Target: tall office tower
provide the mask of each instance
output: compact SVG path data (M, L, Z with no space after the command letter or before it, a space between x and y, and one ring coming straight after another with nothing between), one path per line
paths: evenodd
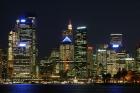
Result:
M122 34L110 34L110 43L111 47L116 49L120 47L122 47Z
M135 60L136 58L136 63L138 71L140 72L140 43L139 43L136 48L136 57Z
M113 77L117 72L119 68L119 64L117 62L117 54L115 50L107 50L107 73L110 73L112 76Z
M2 49L0 49L0 76L4 82L5 80L6 82L7 76L7 54L5 53L6 51Z
M3 62L2 57L3 53L2 55L2 49L0 49L0 82L2 79L2 64Z
M121 70L125 68L126 70L125 65L126 65L125 58L127 58L127 53L124 51L120 52L118 52L117 55L117 63L119 64L118 68Z
M93 77L93 71L94 67L93 56L93 47L92 46L88 46L87 49L87 65L88 77Z
M139 43L136 48L136 60L140 62L140 43Z
M62 33L62 35L63 39L62 39L60 47L60 64L61 62L60 66L60 70L67 71L71 71L69 70L73 68L73 64L72 66L74 59L74 52L73 37L73 32L71 22L70 22L68 26L68 29Z
M108 49L107 51L108 45L106 44L102 44L98 46L97 47L97 51L96 49L97 53L96 51L97 65L97 72L96 73L98 76L104 73L107 73L107 55L108 51L107 53Z
M53 70L50 72L54 75L55 75L59 73L59 54L61 53L59 53L58 49L53 49L49 58L48 57L48 61L51 65L49 66L51 66L51 70ZM46 68L47 70L47 67Z
M13 77L12 78L13 73L13 69L14 59L14 51L13 51L16 46L17 38L17 33L12 31L11 31L8 36L8 42L9 40L8 45L8 65L7 69L8 73L8 78L12 79Z
M86 72L87 66L87 28L84 26L79 26L81 27L77 27L77 29L75 33L75 52L74 50L75 54L74 52L75 62L75 67L77 71L76 70L77 74L77 77L82 78L88 77L87 76L87 70Z
M13 79L14 80L21 80L37 78L38 74L37 58L37 51L36 44L36 40L35 31L36 33L35 26L35 17L26 17L22 19L17 19L16 24L14 30L9 33L9 40L8 57L8 69L9 77Z

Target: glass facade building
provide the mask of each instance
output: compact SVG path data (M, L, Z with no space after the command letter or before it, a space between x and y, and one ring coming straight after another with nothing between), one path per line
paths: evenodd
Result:
M35 17L26 17L23 19L18 19L16 24L14 30L10 32L9 36L9 40L8 57L8 73L10 78L18 80L20 79L21 80L37 78L38 73L37 68L38 70L37 61L37 55L36 40L35 31L36 33L35 24Z
M80 26L79 28L78 26L75 32L75 46L74 51L75 51L74 55L75 59L74 62L75 60L75 67L77 71L77 76L82 77L86 77L87 75L86 69L87 67L87 28L84 26Z

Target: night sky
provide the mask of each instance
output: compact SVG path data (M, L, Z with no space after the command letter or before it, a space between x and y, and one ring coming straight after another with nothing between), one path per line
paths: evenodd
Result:
M13 28L17 18L20 16L24 15L24 13L35 13L37 17L37 36L39 47L39 57L43 57L49 54L52 49L58 47L61 39L61 32L66 29L69 19L71 19L74 28L75 27L81 25L86 25L88 28L88 36L90 44L94 44L92 45L103 43L108 43L109 41L109 34L112 33L123 33L123 43L127 50L132 51L130 52L134 51L136 45L140 40L140 2L114 2L117 0L112 0L112 2L107 2L107 0L102 0L104 1L99 0L93 1L93 0L82 2L82 0L64 0L66 1L59 0L55 1L51 0L43 0L45 1L40 0L36 1L37 0L0 0L0 47L6 49L7 47L8 32Z

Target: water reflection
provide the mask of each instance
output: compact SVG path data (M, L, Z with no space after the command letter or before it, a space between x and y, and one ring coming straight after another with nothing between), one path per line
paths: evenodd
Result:
M115 86L110 86L108 90L109 90L109 93L123 93L123 87L121 86L117 86L113 85Z
M29 84L14 84L16 85L12 85L11 89L11 93L34 93L33 90L33 85Z
M138 86L133 86L135 87L130 86L126 86L110 85L50 85L34 84L16 84L14 85L0 85L0 93L140 93L140 87Z

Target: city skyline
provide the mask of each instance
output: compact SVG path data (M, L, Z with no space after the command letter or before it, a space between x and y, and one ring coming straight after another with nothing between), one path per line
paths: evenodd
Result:
M101 81L102 82L106 83L108 82L113 83L114 81L118 82L118 80L124 80L128 82L134 82L132 77L139 77L140 67L139 60L140 62L140 47L139 47L135 50L136 56L132 56L123 46L124 46L123 41L123 34L119 33L111 33L110 36L110 43L103 43L99 44L95 47L90 44L87 37L88 30L86 26L79 26L75 29L73 29L73 26L70 19L66 29L61 34L61 41L59 42L59 46L56 46L56 48L51 50L50 56L45 57L44 59L40 59L40 57L38 57L38 53L36 35L36 17L28 15L28 16L23 17L19 17L16 21L15 27L11 31L8 35L9 37L8 42L7 63L3 64L5 62L4 60L4 56L1 52L1 62L2 64L1 69L2 73L1 71L2 80L7 79L11 81L16 83L20 82L21 83L28 82L28 83L37 81L43 81L43 79L49 81L49 80L53 81L55 78L57 81L65 79L69 82L75 82L75 83L81 80L87 80L91 83L95 80L97 83ZM124 73L125 74L120 74L120 73Z
M66 2L52 2L54 1L48 2L43 1L45 2L34 1L32 4L32 1L28 1L28 4L24 3L25 2L21 3L20 2L16 0L9 3L5 1L2 2L2 10L3 14L1 16L1 21L2 19L1 26L0 43L2 48L8 47L7 45L8 39L7 35L12 28L14 27L15 21L20 14L24 15L24 12L28 12L35 13L37 16L37 33L39 45L39 55L42 57L49 55L52 49L57 47L59 43L60 43L62 31L66 29L68 22L69 19L73 20L72 21L73 27L75 28L79 25L86 25L88 29L88 39L90 43L94 44L109 43L109 37L110 33L122 33L123 35L123 42L125 46L129 46L125 48L131 52L133 52L135 49L136 44L139 43L139 21L140 23L139 14L139 2L131 2L133 3L127 2L117 2L119 3L111 2L103 2L101 3L97 1L91 3L89 2L80 2L76 1L74 2L72 1L68 3ZM52 42L49 42L51 38ZM56 38L52 38L52 36L54 37ZM47 9L46 11L44 10Z
M121 20L116 24L117 21L113 21L113 17L117 18L118 16L107 16L112 19L103 19L102 20L103 16L99 16L97 23L100 24L92 24L93 19L93 15L91 16L86 16L89 12L84 11L78 14L77 18L73 19L74 16L71 15L73 11L71 11L70 17L64 15L60 16L62 17L66 16L66 18L62 19L56 19L48 20L49 25L42 23L41 18L44 22L48 21L44 19L46 19L45 13L41 16L39 12L31 11L23 11L19 10L24 14L16 15L13 18L11 15L11 20L18 16L15 20L13 24L8 27L8 19L6 24L5 22L3 25L7 26L8 32L6 36L8 36L8 42L6 38L5 42L6 44L1 43L1 45L6 46L8 43L8 48L0 48L4 50L8 49L7 50L7 54L1 51L1 65L0 70L1 78L1 82L16 83L29 83L42 81L44 83L49 81L53 82L55 80L62 83L66 79L67 82L77 83L81 81L93 83L94 81L98 83L100 82L108 83L106 82L114 83L115 80L116 84L118 81L135 82L136 79L139 83L140 69L140 47L134 48L140 39L136 40L139 35L138 33L133 32L130 38L130 32L127 33L126 30L130 30L129 28L125 29L122 29L126 23L120 24L124 21ZM118 26L121 24L122 28L117 28L112 25ZM59 14L66 14L61 12L56 12ZM106 32L107 28L111 29L110 31ZM4 39L5 35L2 35L1 39ZM130 48L130 43L134 50ZM44 25L43 29L40 24ZM110 24L110 21L115 23ZM59 16L55 15L55 17L61 17ZM106 22L105 25L101 23ZM81 10L83 7L80 8L77 8ZM62 25L61 22L65 22ZM7 56L7 59L4 58ZM79 19L80 15L81 19ZM115 31L119 29L119 31ZM132 78L137 77L139 78ZM82 18L83 17L82 16L86 18ZM77 20L77 22L74 21Z
M140 93L140 24L140 1L135 1L101 0L0 0L0 69L0 87L1 93L71 93L129 93L133 92L136 93Z

